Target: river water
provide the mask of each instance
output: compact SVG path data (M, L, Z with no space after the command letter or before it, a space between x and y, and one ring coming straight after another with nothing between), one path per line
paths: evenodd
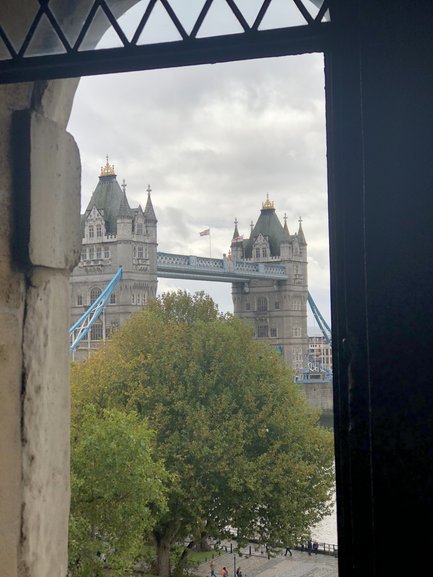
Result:
M312 529L312 538L319 543L324 543L338 545L337 532L337 523L335 501L335 494L334 496L334 502L332 514L324 518L317 526Z
M319 543L325 543L338 545L337 532L336 502L336 497L334 492L333 499L333 509L331 514L323 519L317 526L312 529L312 538ZM333 414L328 411L323 411L320 418L320 425L330 430L333 430Z

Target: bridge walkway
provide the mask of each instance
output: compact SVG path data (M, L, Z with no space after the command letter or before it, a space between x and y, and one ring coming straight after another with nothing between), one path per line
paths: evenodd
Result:
M240 567L242 572L243 577L338 577L338 559L330 555L325 555L321 554L309 556L307 552L292 550L292 557L288 556L280 555L270 559L260 556L248 556L244 555L240 557L236 554L236 567ZM214 559L215 565L215 573L216 577L221 577L221 572L223 565L227 568L229 573L229 577L233 577L234 567L234 554L226 553L220 555L216 554ZM209 561L203 563L193 570L194 574L200 577L210 577L210 570Z

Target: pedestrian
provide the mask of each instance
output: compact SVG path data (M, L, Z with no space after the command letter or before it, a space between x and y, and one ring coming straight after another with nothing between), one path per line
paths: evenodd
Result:
M221 577L228 577L228 571L226 567L224 566L222 569L221 573Z
M214 559L212 559L210 563L210 576L212 577L216 577L215 574L214 568L215 566Z
M287 546L285 552L284 556L287 556L287 553L291 554L289 555L292 556L292 552L290 548L290 547Z
M318 544L315 540L313 543L313 550L316 555L317 555L318 551Z
M312 543L311 539L309 539L307 545L308 555L312 556L311 555L312 551Z
M242 572L240 567L238 567L236 571L236 576L238 577L242 577Z

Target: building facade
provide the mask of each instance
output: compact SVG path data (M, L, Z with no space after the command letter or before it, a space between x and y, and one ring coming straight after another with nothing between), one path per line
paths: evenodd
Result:
M256 279L247 283L233 283L232 291L234 314L252 324L256 338L270 343L281 355L286 365L297 374L301 373L308 355L307 316L308 282L307 271L307 246L300 218L298 232L290 234L285 215L283 226L276 214L274 204L268 199L262 203L261 213L254 227L252 222L249 239L245 239L239 235L238 224L236 220L231 247L231 259L262 263L270 262L284 266L288 277L285 281L277 281Z
M309 326L308 331L309 355L309 359L317 371L323 370L328 371L332 371L332 346L326 339L319 328Z
M85 338L81 341L74 358L86 358L97 345L98 341L104 340L133 313L143 307L149 299L156 297L157 285L157 221L151 199L149 186L146 207L131 208L127 199L125 181L121 187L117 181L114 165L110 165L108 161L101 169L98 183L93 193L85 212L81 217L82 245L80 261L71 276L71 324L75 322L96 299L112 278L121 265L123 270L122 278L112 295L108 304Z

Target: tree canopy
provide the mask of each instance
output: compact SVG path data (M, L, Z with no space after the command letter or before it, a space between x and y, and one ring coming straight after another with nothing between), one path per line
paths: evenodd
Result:
M193 296L181 291L158 298L124 324L111 342L87 362L76 366L73 373L74 401L77 410L91 400L103 408L119 408L136 413L148 421L155 433L154 442L158 456L172 476L164 482L167 493L167 509L159 514L152 529L157 548L158 570L161 577L169 575L169 549L186 538L199 539L203 533L219 537L234 529L240 538L255 537L268 544L293 543L308 537L310 528L328 512L333 483L333 450L332 435L318 426L318 414L310 409L288 370L272 347L254 340L250 327L239 319L220 315L212 300L201 292Z
M166 510L165 485L168 476L161 463L154 458L152 448L152 434L145 421L134 412L115 408L99 410L94 404L90 403L73 412L72 429L71 487L72 491L69 538L69 551L70 567L74 576L92 577L105 574L104 569L109 568L119 574L124 570L128 572L143 551L143 537L150 532L160 514Z

